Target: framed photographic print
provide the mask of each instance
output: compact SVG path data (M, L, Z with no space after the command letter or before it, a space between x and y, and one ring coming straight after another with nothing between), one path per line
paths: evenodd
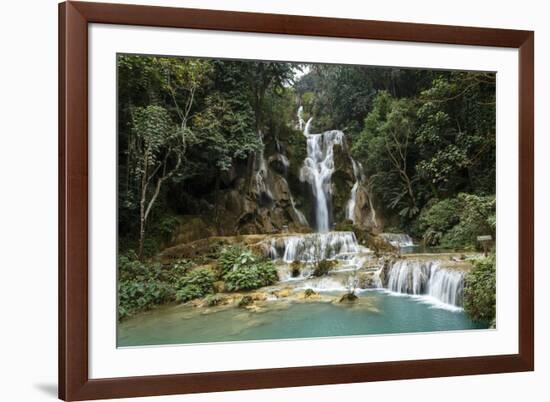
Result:
M534 32L525 31L111 4L68 2L60 4L59 207L59 398L75 400L326 384L534 370L533 307L533 188Z

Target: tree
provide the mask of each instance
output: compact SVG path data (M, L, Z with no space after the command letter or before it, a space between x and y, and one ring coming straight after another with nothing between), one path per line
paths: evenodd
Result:
M418 174L430 185L434 196L448 195L462 191L469 192L478 191L487 193L494 192L495 160L495 75L487 73L474 73L454 72L434 79L431 86L419 94L420 105L417 115L419 125L418 134L415 139L422 156L417 165Z
M400 216L411 218L419 212L415 187L416 180L414 166L414 157L415 113L414 103L408 99L395 99L387 92L381 91L375 100L373 109L365 119L364 128L354 143L352 151L357 158L363 162L367 176L371 176L374 180L374 186L390 209L397 210Z
M139 201L139 211L140 215L139 226L139 236L138 257L142 261L147 220L164 184L181 167L182 156L185 151L185 135L183 130L174 126L166 110L159 106L149 106L144 108L136 108L133 112L133 128L137 141L135 152L135 157L137 161L134 172L140 184Z

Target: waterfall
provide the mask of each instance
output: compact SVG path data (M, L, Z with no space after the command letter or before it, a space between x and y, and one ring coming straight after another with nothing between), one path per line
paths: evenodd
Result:
M264 245L265 252L268 257L272 259L281 259L288 264L294 261L310 262L327 259L348 259L353 257L353 254L369 250L359 245L353 232L328 232L326 233L317 233L301 235L283 236L271 239Z
M307 139L307 155L300 173L300 181L310 183L315 200L315 208L316 228L318 232L326 232L330 230L332 213L330 209L331 201L331 179L334 172L334 145L345 146L345 134L339 130L332 130L317 134L310 134L310 127L313 119L311 116L306 123L303 118L303 107L300 106L297 113L298 119L298 127L303 133ZM359 188L364 184L364 175L362 165L349 156L353 168L354 182L350 193L350 197L346 205L345 217L357 224L357 216L362 211L357 211L357 196ZM371 221L377 227L374 209L369 196L369 203L371 211Z
M255 154L254 167L255 173L255 185L257 194L260 195L264 194L268 197L270 201L273 200L273 196L268 184L268 171L264 153L263 134L259 130L258 135L261 145L260 150Z
M464 277L463 273L455 270L442 269L435 265L432 269L428 290L428 294L436 299L441 301L444 303L457 306L463 306Z
M316 226L318 232L327 232L330 228L330 221L331 215L329 209L331 194L331 178L334 171L334 145L343 145L344 141L344 135L343 131L333 130L318 134L310 134L309 129L312 118L305 124L304 133L307 139L307 155L300 173L300 180L307 182L311 185L313 194L315 198L315 206Z
M457 307L462 307L463 300L464 275L461 271L441 268L438 262L424 261L415 261L401 260L394 263L390 268L386 275L386 288L393 292L405 294L430 296L440 302Z
M404 247L409 247L414 246L413 240L408 234L392 233L382 233L378 235L388 242L393 246L397 248Z
M295 202L290 191L289 192L289 196L293 212L295 213L300 224L304 226L309 226L308 222L304 214L296 207Z
M355 224L355 211L357 192L359 185L359 181L356 181L353 186L351 192L350 198L347 204L346 209L346 218L354 222Z
M303 106L299 106L297 113L298 121L298 129L303 132L305 123L303 119Z

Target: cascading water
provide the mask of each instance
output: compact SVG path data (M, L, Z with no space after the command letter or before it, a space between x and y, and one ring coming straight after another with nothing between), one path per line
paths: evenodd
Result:
M256 190L259 195L263 195L267 197L270 201L273 199L273 196L268 183L268 171L264 153L263 139L263 135L261 131L257 134L261 144L259 152L255 156L254 164L255 174L255 184Z
M400 233L382 233L378 235L395 247L399 248L402 247L409 247L414 246L413 240L408 234Z
M317 134L310 134L310 127L313 119L311 116L306 123L303 118L303 109L301 105L297 113L299 122L298 127L303 133L307 139L307 155L300 173L300 180L310 183L315 200L316 229L320 232L330 231L332 214L330 209L332 184L331 179L334 172L334 145L345 147L345 134L339 130L332 130ZM357 194L359 189L364 183L364 175L362 165L349 156L353 168L354 182L346 208L345 217L356 224L357 218ZM372 223L377 226L374 208L369 196Z
M309 288L320 291L348 290L350 280L357 281L355 274L360 269L369 273L371 280L370 288L384 288L396 293L427 296L438 302L451 306L462 307L463 299L463 272L440 268L439 262L402 260L395 262L386 271L383 267L379 270L370 268L366 262L373 259L368 248L359 245L353 232L331 232L331 201L332 175L334 171L334 146L346 147L344 132L336 130L327 131L319 134L310 134L311 117L306 123L303 118L303 110L301 106L297 113L300 128L307 140L307 154L300 172L300 179L310 184L315 200L315 213L317 233L273 237L261 244L269 258L279 261L279 276L282 281L301 281L302 288ZM357 209L358 190L365 191L363 167L350 156L355 180L346 207L346 218L355 222L360 213ZM330 260L337 261L337 266L328 277L312 278L314 265L321 260ZM397 247L413 246L412 239L407 234L381 233L382 238ZM298 273L292 271L291 264L297 261L302 263ZM373 222L376 227L376 220L372 204L369 199Z
M328 131L321 134L308 134L307 132L309 121L304 132L307 139L307 155L300 173L300 179L307 182L311 185L313 194L315 199L315 205L316 227L318 232L326 232L330 229L331 216L329 208L331 196L331 178L334 171L334 145L343 145L344 137L343 132L336 130Z
M311 234L287 236L270 239L266 246L266 254L272 259L281 259L288 264L295 261L308 262L312 262L322 260L340 259L340 260L352 258L355 253L369 251L366 248L359 245L353 232L328 232L326 233L315 233Z
M441 268L438 262L426 261L415 261L401 260L394 263L387 272L385 288L393 292L405 294L430 296L440 302L453 306L462 307L463 300L464 275L461 271Z
M343 146L345 139L344 132L337 130L333 130L318 134L309 134L312 118L310 118L305 124L302 116L304 108L300 107L298 111L299 124L299 128L303 129L303 133L307 139L307 155L300 173L300 180L310 183L315 200L315 206L316 228L318 232L329 232L331 221L330 205L331 195L331 189L332 185L331 180L334 169L334 146L337 145Z
M359 186L363 180L363 171L362 166L358 163L352 158L351 158L354 176L355 176L355 182L352 188L349 200L346 207L346 218L350 220L355 223L356 219L355 218L355 213L356 205L357 193Z

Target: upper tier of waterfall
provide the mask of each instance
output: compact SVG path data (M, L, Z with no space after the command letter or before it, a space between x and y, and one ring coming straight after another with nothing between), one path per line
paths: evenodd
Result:
M343 145L344 137L343 131L333 130L318 134L305 134L307 138L307 155L300 173L300 180L310 183L315 201L316 230L320 232L327 232L331 225L331 216L330 205L332 186L331 180L334 169L334 145Z
M303 118L303 108L301 105L297 113L299 122L298 126L302 131L307 140L307 154L300 172L300 180L310 184L314 198L315 214L315 227L318 232L328 232L332 225L332 176L335 170L334 155L334 146L340 146L346 150L345 134L339 130L331 130L316 134L309 133L313 118L311 116L306 123ZM348 154L353 169L354 183L351 189L349 199L345 208L345 217L356 224L360 218L362 205L357 204L358 191L364 184L363 167ZM368 195L372 223L376 226L375 211Z

